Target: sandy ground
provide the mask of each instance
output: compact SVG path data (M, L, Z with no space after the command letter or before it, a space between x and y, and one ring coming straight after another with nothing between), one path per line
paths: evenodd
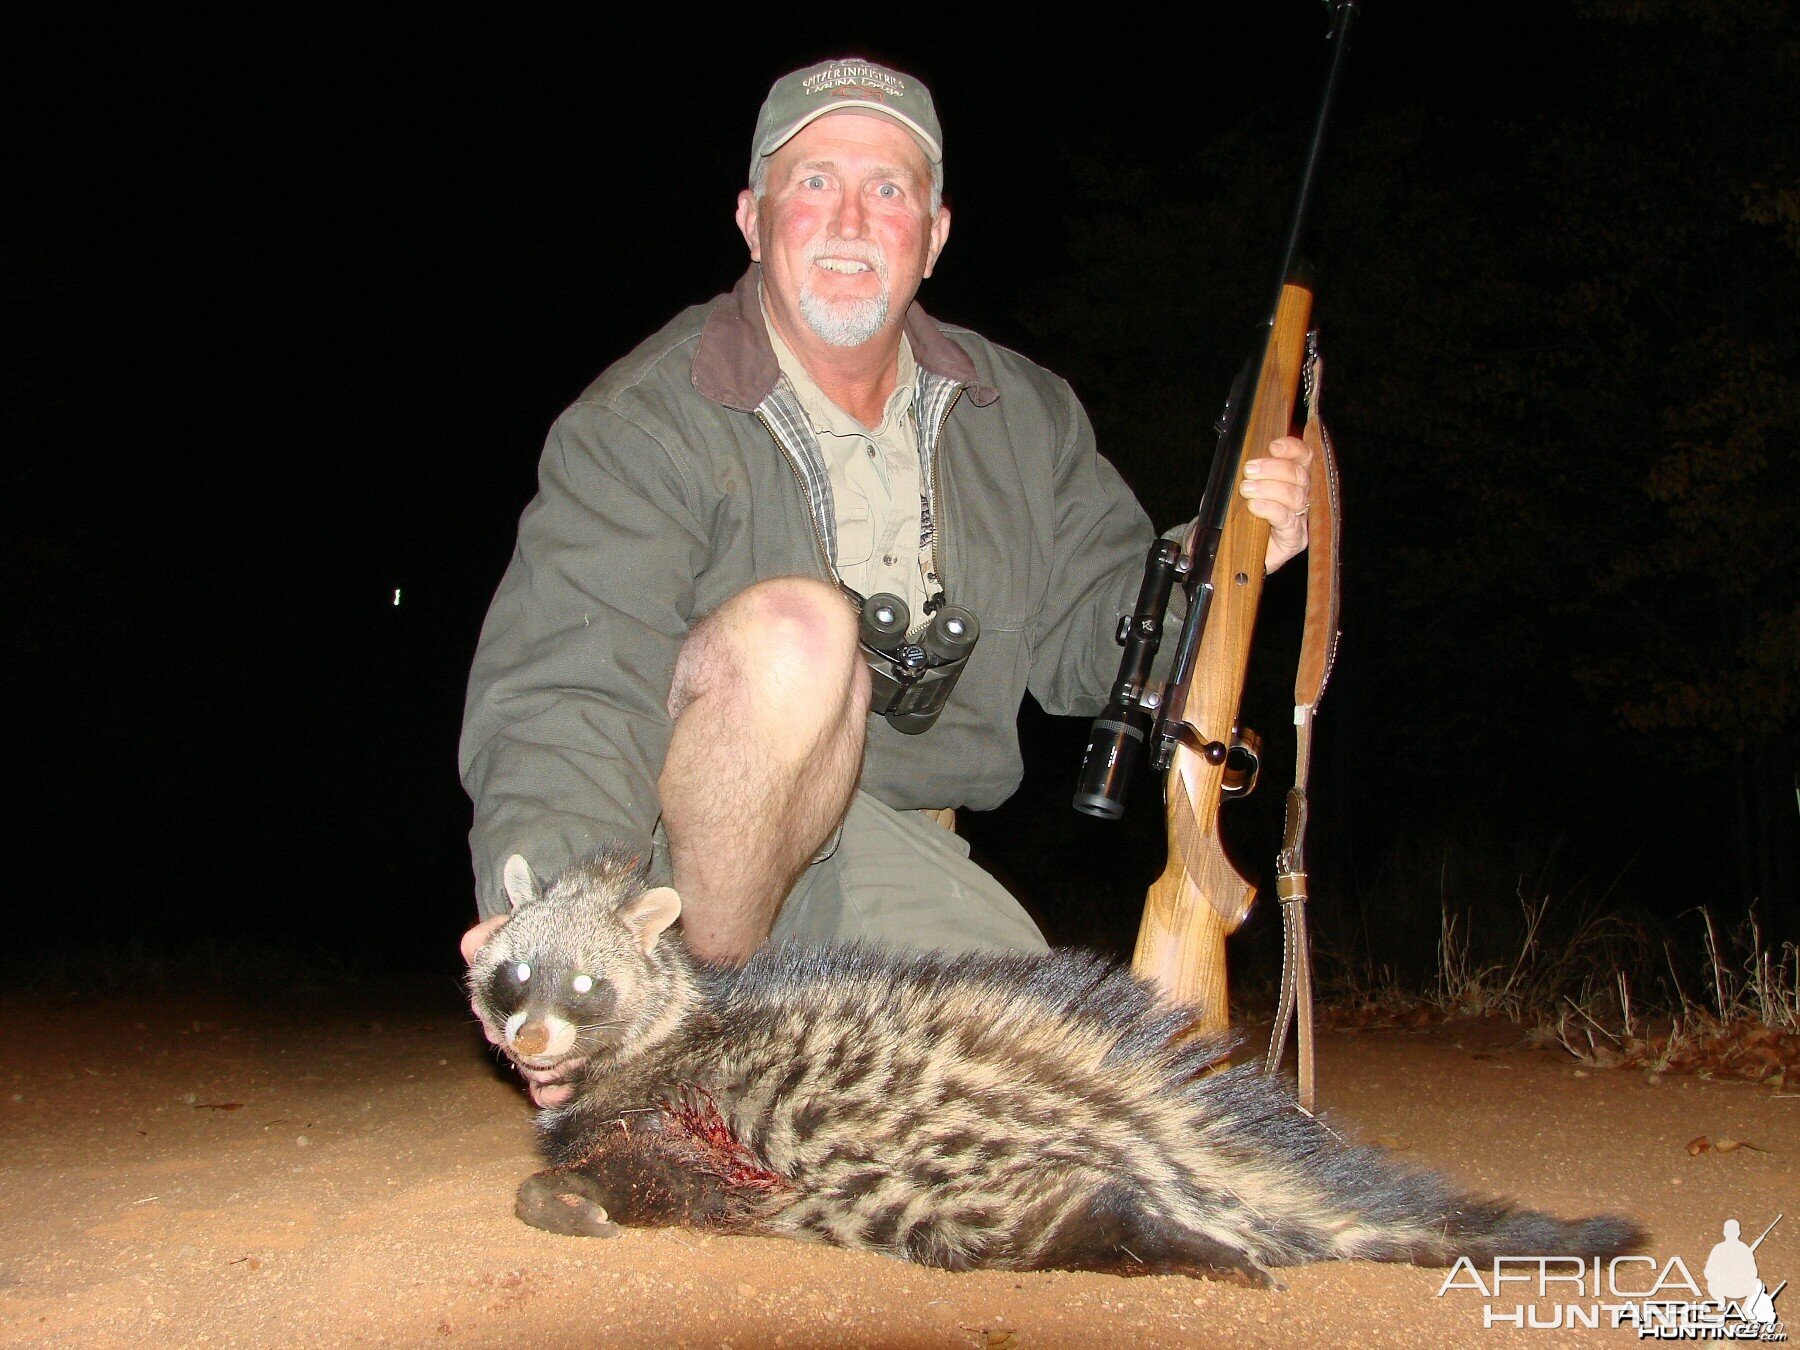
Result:
M317 1000L280 1014L224 1000L56 1001L7 997L0 1077L0 1345L580 1344L682 1346L1167 1346L1209 1343L1347 1345L1632 1343L1632 1332L1484 1329L1484 1307L1553 1319L1561 1302L1594 1303L1592 1288L1542 1297L1519 1285L1495 1301L1468 1287L1441 1292L1445 1273L1353 1263L1289 1271L1287 1292L1271 1294L1165 1276L1132 1280L1089 1274L941 1274L881 1258L773 1240L711 1237L688 1231L634 1231L613 1242L556 1238L523 1226L510 1214L512 1188L535 1166L529 1113L447 986L370 1008ZM1321 1097L1339 1126L1481 1187L1567 1215L1612 1209L1648 1223L1659 1267L1678 1255L1697 1278L1726 1217L1740 1218L1747 1239L1787 1211L1756 1255L1769 1285L1800 1275L1800 1100L1744 1084L1622 1071L1586 1073L1551 1052L1520 1048L1506 1029L1467 1026L1423 1032L1329 1033L1321 1041ZM1689 1154L1696 1136L1756 1145ZM1776 1307L1800 1327L1800 1292L1787 1291ZM1619 1283L1640 1291L1654 1277L1634 1268Z

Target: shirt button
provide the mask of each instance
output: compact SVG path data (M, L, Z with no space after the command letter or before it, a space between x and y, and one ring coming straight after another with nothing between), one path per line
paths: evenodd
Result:
M898 560L896 556L892 554L888 554L883 556L883 562L885 566L892 567L897 565Z
M868 457L872 459L876 458L877 452L873 445L867 447Z

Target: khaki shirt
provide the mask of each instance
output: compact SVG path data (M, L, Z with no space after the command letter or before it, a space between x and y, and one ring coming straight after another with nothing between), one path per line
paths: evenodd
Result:
M837 532L836 569L842 581L866 597L885 592L899 595L908 605L914 631L925 623L924 605L928 595L921 555L921 473L915 403L917 367L910 342L902 335L897 381L878 425L869 429L829 400L770 322L767 330L777 361L811 423L829 473Z

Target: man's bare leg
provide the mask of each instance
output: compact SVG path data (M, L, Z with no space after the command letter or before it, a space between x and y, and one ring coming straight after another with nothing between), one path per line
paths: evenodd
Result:
M803 577L756 583L695 625L678 658L668 702L675 726L659 784L675 887L683 898L683 933L695 953L713 960L743 961L766 938L783 898L841 821L856 787L866 735L870 677L857 649L857 615L836 588Z

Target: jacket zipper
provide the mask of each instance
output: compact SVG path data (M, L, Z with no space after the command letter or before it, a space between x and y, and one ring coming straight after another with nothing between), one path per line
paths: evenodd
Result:
M948 552L948 518L941 510L942 496L939 491L940 451L943 432L951 412L961 398L962 387L958 386L941 415L931 443L931 488L927 495L932 516L934 535L934 551L937 561L932 574L937 583L938 594L947 598Z
M821 564L821 578L836 586L841 586L833 561L828 555L823 535L811 506L811 500L804 477L789 451L767 418L757 409L753 413L764 426L793 475L810 525L817 557Z

